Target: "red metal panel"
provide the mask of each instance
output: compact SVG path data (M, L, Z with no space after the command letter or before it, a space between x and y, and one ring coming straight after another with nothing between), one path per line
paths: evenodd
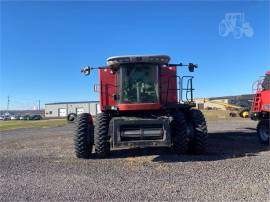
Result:
M270 90L265 90L261 92L261 101L262 99L261 106L261 111L263 111L270 112L270 109L268 108L264 108L265 105L270 105Z
M100 106L102 111L105 111L105 107L108 106L116 106L116 102L113 98L113 97L116 93L116 74L114 74L109 68L107 69L99 69L100 85Z
M270 112L270 110L268 107L267 109L263 108L263 106L268 104L269 106L270 102L270 90L262 90L264 91L260 91L256 93L253 99L253 102L251 110L253 112L261 112L263 111Z
M160 70L160 101L161 105L165 105L168 103L177 103L177 84L176 71L176 67L161 67Z
M106 110L106 106L118 106L120 111L123 110L155 110L160 109L161 105L165 105L168 103L177 103L177 84L176 71L176 67L160 67L160 104L155 103L135 104L122 104L118 105L118 104L113 98L117 91L116 84L116 75L109 69L99 69L100 83L100 102L101 110L104 111Z
M118 104L119 109L120 111L124 111L141 110L157 110L161 108L161 105L156 103L145 103L141 104Z
M260 112L261 106L261 100L262 102L261 97L261 92L257 92L254 96L251 109L252 112Z

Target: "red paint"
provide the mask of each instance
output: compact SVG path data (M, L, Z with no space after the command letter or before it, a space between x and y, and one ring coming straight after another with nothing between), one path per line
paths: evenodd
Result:
M114 74L109 68L107 69L99 69L100 87L100 106L102 111L105 111L105 107L108 106L116 106L117 104L113 97L116 93L116 74Z
M171 89L176 89L177 87L176 71L176 67L160 67L160 101L161 105L165 105L167 103L176 103L177 101L177 91ZM172 90L169 90L170 89Z
M118 104L118 107L120 111L124 111L141 110L157 110L161 108L161 105L158 103L147 103L143 104Z
M254 112L270 112L270 108L266 109L262 107L267 104L270 105L270 90L264 90L261 88L261 84L262 82L260 81L257 86L257 90L255 96L254 95L251 111ZM267 71L266 74L270 74L270 71Z
M262 90L264 91L260 91L255 94L253 101L252 108L252 112L260 112L264 111L266 112L270 112L270 111L269 107L268 109L264 109L263 106L263 105L268 104L270 104L270 90Z
M109 108L113 106L117 107L120 111L135 110L157 110L161 108L168 103L177 103L177 91L175 90L177 87L176 71L176 67L160 67L159 76L159 87L160 93L159 91L160 103L130 104L119 104L114 100L113 96L117 94L117 74L112 72L112 70L108 68L106 69L99 69L100 85L100 106L102 111L106 111L106 107Z

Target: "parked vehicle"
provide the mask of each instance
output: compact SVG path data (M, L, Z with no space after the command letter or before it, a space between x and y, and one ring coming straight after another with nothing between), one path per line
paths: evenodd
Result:
M20 120L30 120L30 115L22 115L24 116L20 116L19 119Z
M1 120L8 121L6 120L11 120L11 117L7 115L2 116L3 119Z
M29 116L29 120L41 120L42 118L42 116L40 115L35 114L37 115L31 115Z
M251 115L251 119L259 121L257 127L257 131L258 137L261 143L266 145L270 145L270 70L268 71L267 71L263 80L257 80L253 86L253 89L256 90L256 93L253 100L252 107L251 111L252 111Z
M24 116L20 116L19 119L20 120L24 120Z
M13 115L9 118L12 120L16 120L16 119L15 115Z
M107 59L108 66L95 68L87 66L80 71L88 76L93 69L99 69L99 79L100 83L99 87L101 112L95 118L95 127L93 121L91 114L87 113L80 114L77 119L77 125L74 136L75 155L79 158L87 158L91 155L93 144L95 148L95 154L99 157L106 157L110 152L110 148L129 147L135 146L138 147L162 147L166 146L171 148L177 154L185 154L189 151L196 154L201 154L205 152L207 143L207 127L203 112L193 108L195 104L193 100L193 95L192 76L183 76L181 77L177 75L177 66L187 66L192 73L197 65L190 63L186 65L169 63L171 57L164 55L154 55L149 56L125 56L111 57Z
M11 118L9 119L14 120L19 120L20 116L18 115L13 115L9 117Z

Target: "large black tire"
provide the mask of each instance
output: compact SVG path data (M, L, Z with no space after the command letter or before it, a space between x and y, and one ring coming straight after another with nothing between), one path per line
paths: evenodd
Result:
M103 158L109 155L110 151L110 144L109 140L110 138L108 132L109 127L109 123L110 119L109 114L102 112L104 113L101 113L97 114L95 124L94 136L95 146L95 152L98 157Z
M89 158L91 154L93 145L93 135L94 133L93 126L91 123L92 119L90 114L86 113L83 113L78 116L76 124L76 129L74 135L74 139L75 153L78 158Z
M260 120L257 126L257 134L260 142L265 145L269 145L270 131L270 120Z
M203 114L200 110L195 109L191 109L188 116L192 126L193 126L193 130L192 138L189 144L189 151L195 154L202 154L206 152L207 146L208 133L207 128L207 124L205 118Z
M172 137L172 144L174 152L178 154L183 154L187 153L188 149L188 140L189 142L187 131L187 126L185 118L184 113L180 112L176 112L172 114L172 117L173 119L170 125Z

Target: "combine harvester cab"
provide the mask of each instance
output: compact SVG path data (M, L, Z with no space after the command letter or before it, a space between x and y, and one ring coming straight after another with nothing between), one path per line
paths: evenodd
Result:
M171 147L176 154L183 154L192 151L193 153L200 154L204 152L206 148L207 136L207 128L205 119L202 113L196 109L192 109L195 105L193 101L193 93L192 76L183 76L181 77L177 75L177 67L187 66L192 73L197 66L191 63L187 65L179 64L169 64L170 57L165 55L152 55L148 56L121 56L111 57L107 59L107 66L94 68L87 66L80 71L88 76L93 69L98 69L99 75L99 88L95 87L94 90L100 92L100 100L101 112L96 116L94 127L90 114L82 114L78 117L77 126L74 137L75 149L76 156L79 158L88 158L91 154L93 145L95 149L95 154L99 157L105 157L109 155L111 148L132 147ZM187 85L183 87L184 80Z
M269 145L270 129L270 70L268 71L267 71L264 77L264 79L256 81L253 86L253 89L257 90L256 91L253 100L251 112L251 119L259 121L257 127L257 131L258 137L261 143L264 144Z

